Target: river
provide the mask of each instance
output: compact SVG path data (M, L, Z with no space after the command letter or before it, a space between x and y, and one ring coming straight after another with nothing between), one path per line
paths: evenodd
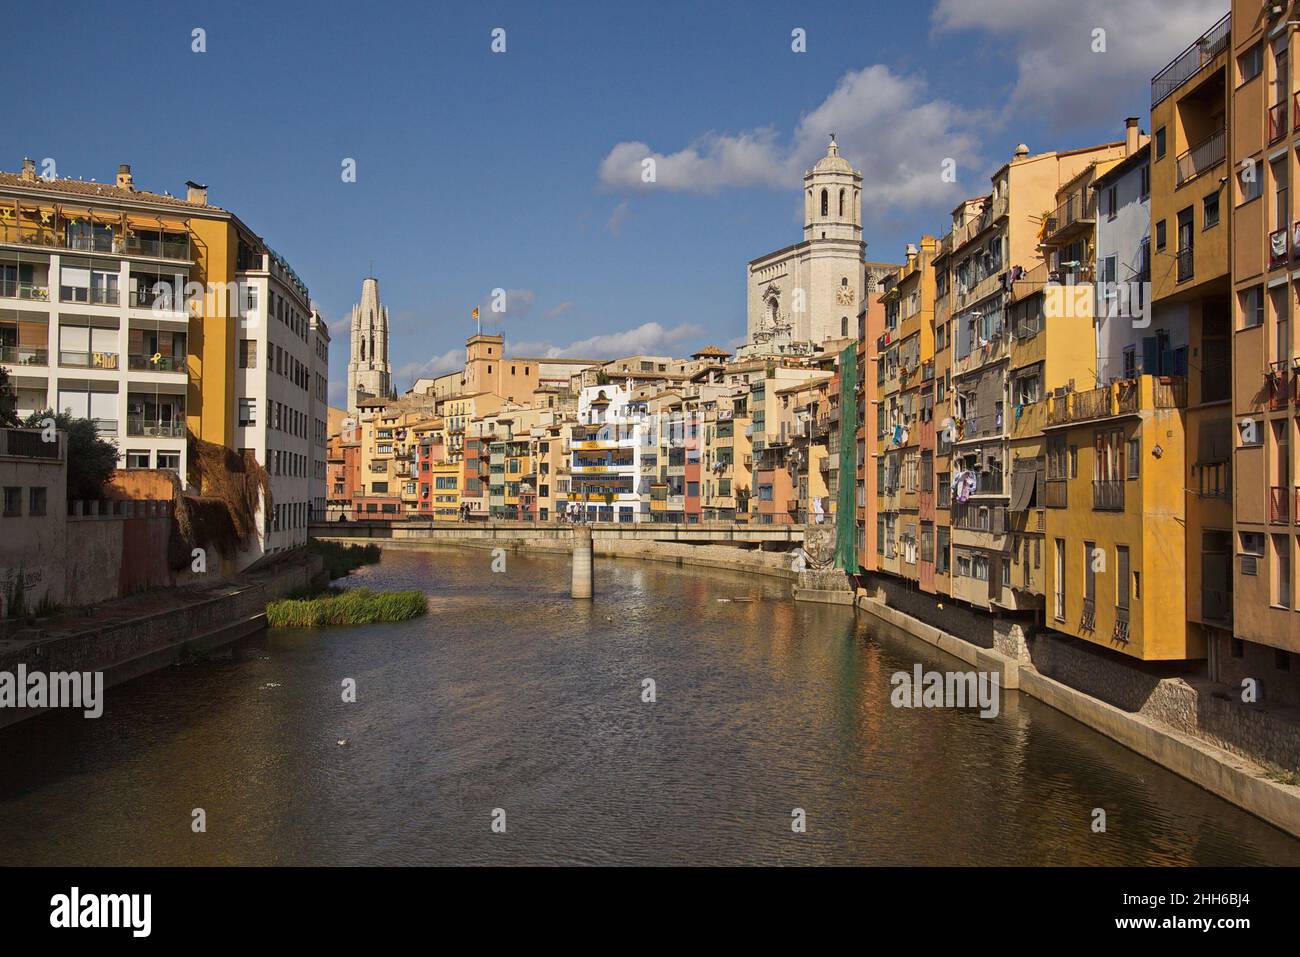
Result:
M423 589L431 596L429 616L410 622L328 630L271 632L108 691L102 719L59 713L0 730L0 845L5 863L66 865L708 863L1009 865L1300 864L1300 842L1030 698L1006 691L997 718L981 718L975 710L893 708L889 678L896 670L965 668L929 646L848 608L793 603L787 582L726 571L598 558L594 602L570 601L566 558L509 555L505 572L493 573L487 551L388 549L381 563L353 573L352 584ZM356 680L357 702L343 702L342 682ZM1106 831L1093 832L1094 808L1106 811ZM806 832L791 830L795 808L804 809ZM191 829L196 807L206 814L206 832ZM655 702L642 701L646 678L655 681Z

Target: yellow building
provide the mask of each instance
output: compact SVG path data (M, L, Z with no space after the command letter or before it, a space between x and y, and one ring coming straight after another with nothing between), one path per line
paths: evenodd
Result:
M1045 428L1046 536L1050 557L1046 563L1047 623L1053 629L1144 661L1187 659L1205 655L1203 636L1187 620L1185 590L1169 585L1182 581L1186 541L1183 480L1185 390L1182 383L1145 375L1092 390L1048 397Z
M461 493L463 463L443 462L436 462L431 464L427 481L430 488L431 515L437 521L454 521L460 519Z

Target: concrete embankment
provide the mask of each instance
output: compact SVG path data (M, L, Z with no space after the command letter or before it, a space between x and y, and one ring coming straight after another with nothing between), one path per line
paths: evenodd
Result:
M972 643L912 617L869 596L860 595L857 604L866 613L940 649L979 670L998 672L1004 688L1016 689L1035 698L1292 835L1300 837L1300 788L1269 779L1261 765L1138 713L1125 711L1040 673L1033 664Z
M25 665L28 672L102 672L106 688L173 664L185 655L205 652L265 629L267 603L296 589L324 584L320 559L303 553L213 586L160 590L94 606L62 612L49 620L0 640L0 672L17 673L18 665ZM0 728L42 712L31 709L0 708Z

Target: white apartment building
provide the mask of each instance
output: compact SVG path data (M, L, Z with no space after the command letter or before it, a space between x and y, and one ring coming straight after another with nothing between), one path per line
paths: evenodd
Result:
M571 483L568 501L583 511L588 521L609 521L632 522L644 520L641 511L642 501L638 490L644 434L647 426L643 402L634 401L631 388L609 385L594 385L581 388L578 397L578 422L573 426L569 461Z
M237 341L235 445L240 449L251 449L269 474L272 503L259 514L260 553L270 553L305 544L311 515L324 516L329 331L310 301L308 289L281 257L268 249L244 263L238 275L244 300Z
M183 289L198 256L190 237L190 217L208 212L205 204L134 190L129 166L120 167L116 186L39 178L29 160L20 174L0 173L0 364L9 370L21 416L47 408L94 420L101 435L119 443L119 467L171 469L185 482L189 317L180 296L156 297L156 284Z

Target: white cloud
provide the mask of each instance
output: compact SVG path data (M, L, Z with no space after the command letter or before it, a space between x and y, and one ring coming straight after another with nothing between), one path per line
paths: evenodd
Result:
M617 205L611 213L606 225L606 229L616 237L621 236L621 229L623 224L628 217L629 207L627 202L622 202Z
M570 312L575 306L575 302L571 300L562 302L553 308L547 311L543 316L544 321L555 319Z
M1058 129L1109 123L1120 131L1124 117L1115 114L1133 104L1150 103L1145 94L1152 76L1215 23L1226 11L1229 0L1054 0L939 0L931 19L937 31L967 31L1000 37L1014 48L1015 70L1008 70L1008 82L1014 83L1002 117L1011 124L1018 114L1031 113ZM1105 52L1094 52L1094 30L1104 30Z
M464 347L450 350L441 355L432 357L426 361L414 361L399 367L393 375L395 385L405 385L421 377L435 377L464 367L465 355Z
M638 354L671 354L679 343L705 335L702 326L684 323L667 330L657 322L650 322L628 330L594 336L563 346L558 346L548 341L531 341L507 342L507 348L511 354L530 357L606 359Z
M729 135L710 131L677 153L658 153L642 142L618 143L599 165L600 182L610 189L646 191L660 189L710 193L724 188L761 186L789 190L800 182L803 172L825 154L829 133L835 133L842 154L863 172L864 215L869 216L871 204L919 205L964 195L963 188L940 180L943 159L954 158L960 171L979 167L977 130L987 117L938 98L930 98L923 77L898 75L882 64L847 73L823 102L799 120L785 146L772 127ZM642 183L642 159L656 159L656 183Z

